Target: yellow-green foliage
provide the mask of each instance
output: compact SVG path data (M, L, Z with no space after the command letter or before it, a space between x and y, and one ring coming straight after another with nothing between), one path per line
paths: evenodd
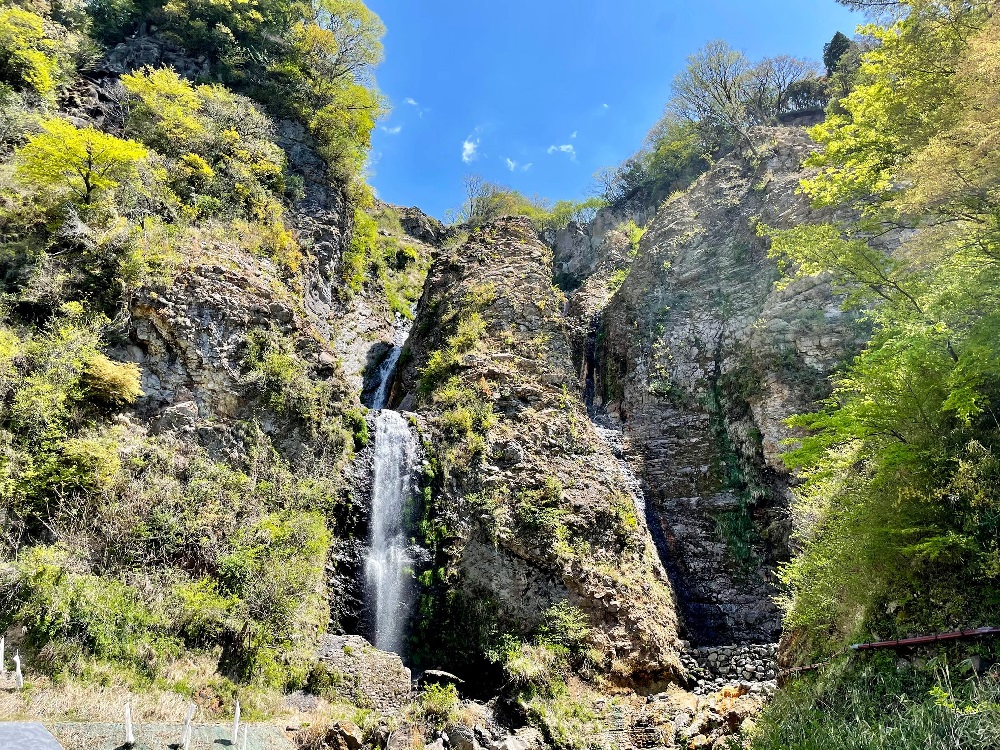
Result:
M164 608L144 602L137 589L118 580L75 571L70 553L57 547L34 547L22 554L9 578L2 582L7 605L3 618L4 624L19 623L26 627L30 639L40 647L50 646L46 657L56 668L71 663L83 653L91 653L98 658L129 663L153 675L156 671L158 659L175 654L181 643L168 635L168 622Z
M638 253L640 243L646 232L646 228L638 226L634 220L630 219L621 227L628 235L630 251L633 256Z
M544 693L537 693L524 698L519 702L532 723L539 727L550 744L558 750L585 750L593 748L611 724L614 706L608 707L606 696L600 696L588 690L581 691L581 695L573 695L563 682L556 682ZM595 701L600 697L603 701L599 708Z
M492 402L484 399L482 393L477 390L466 387L460 378L452 377L442 386L435 391L433 399L434 403L445 410L441 417L441 427L449 437L460 439L472 439L475 435L484 436L496 423L496 417L493 411Z
M605 722L592 703L595 695L586 690L579 690L575 696L567 689L566 680L574 666L578 667L590 657L587 648L591 631L584 612L562 600L548 610L532 638L525 640L506 636L493 656L503 664L504 672L517 697L517 702L554 747L567 749L591 747L595 738L604 728Z
M667 114L651 129L641 150L617 167L602 170L597 176L603 187L603 199L612 205L624 206L634 203L657 204L688 185L709 166L708 152L713 148L711 127L704 128L679 117L668 109Z
M331 418L336 396L332 382L315 380L310 375L309 365L292 348L289 342L272 332L258 331L247 335L244 361L245 383L253 387L261 395L264 405L278 414L296 417L304 421L335 444L347 444L347 436L337 422Z
M325 606L316 594L329 544L329 533L318 513L271 513L258 519L244 519L229 532L231 539L216 542L219 548L211 564L218 569L213 577L182 579L171 586L169 579L150 569L159 586L135 588L113 571L80 572L84 561L68 548L35 546L24 549L16 565L0 579L0 598L6 602L0 622L5 628L14 623L26 626L28 641L50 671L77 670L89 658L132 665L147 677L158 677L160 668L184 648L211 647L237 639L234 651L223 655L229 669L247 681L282 686L291 678L287 660L283 666L276 656L308 645L324 621ZM303 652L295 669L304 670L309 656Z
M215 647L229 643L228 668L246 679L283 684L304 668L308 643L328 619L321 583L330 538L324 517L337 499L325 482L294 476L279 460L262 433L251 430L245 435L253 461L253 476L211 461L201 450L152 439L100 422L109 404L120 405L138 397L138 373L133 367L114 363L100 351L99 321L88 321L80 304L70 304L45 332L0 327L0 496L7 532L2 539L4 555L20 562L3 576L1 629L15 623L27 625L34 663L52 671L74 669L91 658L127 663L150 677L181 647ZM67 541L58 548L44 546L53 533ZM131 583L140 570L151 584L136 588ZM283 378L290 369L280 364L273 366ZM79 534L81 518L86 518L88 533Z
M456 687L450 684L446 685L430 684L420 697L420 707L424 720L438 729L442 729L454 720L457 714L459 706L459 699Z
M609 291L616 292L624 282L627 277L629 272L628 269L617 269L609 276L606 283Z
M58 48L56 42L46 36L43 19L34 13L15 7L0 8L0 88L5 84L16 91L29 90L46 98L53 93L60 73L60 63L57 57Z
M255 82L261 97L277 111L297 119L310 130L336 178L343 180L353 180L359 173L370 144L370 132L383 109L381 97L370 84L370 71L382 57L381 35L385 32L379 17L358 0L323 0L313 3L293 3L282 0L265 0L251 5L237 2L198 3L191 0L172 0L162 8L165 24L193 52L204 52L217 61L224 80L238 83L265 60ZM257 50L260 57L251 56L248 50Z
M864 56L856 86L824 124L811 131L823 149L809 161L819 172L803 181L803 188L818 204L846 204L863 214L862 222L798 227L781 232L763 230L773 238L772 252L795 277L825 273L846 296L847 305L864 306L875 331L867 348L835 378L833 393L817 412L789 420L806 434L784 457L802 480L796 489L798 516L814 521L801 535L802 553L782 570L788 589L786 624L799 629L801 649L833 649L832 643L869 636L983 624L993 619L1000 590L1000 478L1000 434L994 408L1000 399L1000 242L1000 213L995 166L1000 163L1000 143L994 125L1000 115L1000 98L990 83L1000 66L1000 22L990 3L909 3L906 16L888 27L867 30L882 43ZM890 257L865 241L870 235L899 225L913 229Z
M427 364L421 374L420 391L424 394L429 394L450 375L466 353L473 350L486 330L486 324L481 314L482 310L494 301L496 293L495 287L490 284L484 284L468 292L459 308L451 313L448 322L454 321L454 332L447 338L444 348L432 352Z
M17 151L16 178L27 188L44 195L46 201L53 203L65 198L88 205L103 193L115 189L120 183L138 177L137 164L147 156L147 150L138 143L108 135L91 127L78 128L64 119L52 118L43 122L41 132L31 137L26 145Z
M420 255L411 245L395 236L381 236L381 232L399 235L404 234L398 217L386 208L373 209L371 195L364 189L358 198L354 213L354 229L350 244L342 256L341 275L350 291L359 291L366 282L378 282L391 310L409 318L413 316L412 308L420 296L430 259L426 254Z
M132 404L143 394L140 384L141 374L138 365L134 363L116 363L103 354L98 352L88 359L84 366L83 377L84 386L90 396L113 407L119 407Z
M310 130L320 143L321 152L333 169L333 173L340 179L349 179L360 172L370 146L371 131L377 119L384 111L377 94L362 85L351 84L338 94L335 102L327 105L318 110L309 122Z
M354 212L354 229L349 246L343 253L341 268L341 275L351 291L359 291L366 280L370 262L379 253L379 243L377 221L362 207L357 207Z
M548 687L554 681L559 679L560 656L558 650L550 644L520 643L507 654L504 661L504 672L511 684L517 688L540 687Z
M168 160L162 167L164 178L170 188L183 202L192 216L230 215L273 224L280 223L284 190L285 154L272 140L273 124L252 101L217 85L193 85L170 68L148 69L122 76L122 83L132 100L128 123L129 132Z

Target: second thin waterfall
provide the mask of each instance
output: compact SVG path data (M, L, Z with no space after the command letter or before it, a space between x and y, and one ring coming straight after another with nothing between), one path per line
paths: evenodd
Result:
M404 634L413 599L410 569L413 563L405 530L404 512L411 495L411 478L416 452L416 444L407 421L397 412L383 409L376 417L373 495L371 521L371 545L365 563L365 571L369 602L374 606L374 645L381 650L402 653Z

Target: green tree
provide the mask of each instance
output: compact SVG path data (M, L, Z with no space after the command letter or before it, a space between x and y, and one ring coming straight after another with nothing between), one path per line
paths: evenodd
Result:
M815 519L802 533L803 552L783 572L789 591L787 625L814 636L817 647L832 633L840 638L985 622L993 618L1000 595L1000 422L997 417L1000 382L1000 200L997 176L1000 140L993 132L1000 110L994 81L1000 66L1000 22L987 2L915 3L906 17L890 26L867 29L881 44L863 56L857 85L835 113L811 132L823 148L809 163L820 168L802 187L819 205L850 205L863 219L850 224L806 226L771 234L773 255L787 263L791 277L827 274L851 304L863 308L875 331L869 345L834 382L834 392L817 413L797 416L790 423L807 431L799 445L785 456L804 481L796 492L802 518ZM900 228L899 247L890 253L877 238Z
M55 42L46 36L43 19L34 13L16 7L0 8L0 84L7 84L17 91L30 90L42 96L50 96L54 90L59 71Z
M73 199L89 206L100 193L113 189L122 182L137 176L137 163L147 157L148 151L137 142L116 138L90 127L78 128L65 120L55 118L44 121L41 132L33 136L16 154L16 178L30 189L39 190L47 188L54 190L54 197L59 198L69 195Z
M789 87L797 81L816 76L816 71L809 62L786 56L764 59L754 64L741 52L730 47L726 42L717 40L710 43L689 58L686 68L677 74L672 84L672 97L667 110L678 118L694 123L711 134L710 139L723 146L733 138L753 148L752 126L771 123L787 109Z
M846 35L839 31L837 31L829 43L824 45L823 52L823 62L826 69L827 76L832 76L836 70L839 63L843 57L851 48L852 42Z

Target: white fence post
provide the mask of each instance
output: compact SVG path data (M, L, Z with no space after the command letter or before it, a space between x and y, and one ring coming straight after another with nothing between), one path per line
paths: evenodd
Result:
M185 720L184 729L182 736L181 744L182 750L189 750L192 737L192 721L196 707L195 703L191 703L188 709Z
M239 700L237 698L235 706L232 734L232 744L234 747L237 745L239 738L240 723L241 709Z
M23 688L23 677L21 667L21 662L19 652L15 652L14 660L15 668L15 679L18 690Z
M132 724L131 707L130 702L126 702L124 710L125 722L125 744L128 746L134 745L135 741Z

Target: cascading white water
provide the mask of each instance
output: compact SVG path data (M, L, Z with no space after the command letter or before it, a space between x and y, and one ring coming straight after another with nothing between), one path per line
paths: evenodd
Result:
M381 410L385 405L394 372L402 351L402 346L397 344L392 349L380 366L378 372L378 387L371 399L370 408L374 410Z
M416 443L406 420L397 412L383 409L376 418L373 494L370 528L371 545L365 561L365 570L368 599L374 607L375 646L381 650L401 653L405 628L412 604L412 586L410 570L413 563L404 526L404 508L411 495L411 478L416 452Z

